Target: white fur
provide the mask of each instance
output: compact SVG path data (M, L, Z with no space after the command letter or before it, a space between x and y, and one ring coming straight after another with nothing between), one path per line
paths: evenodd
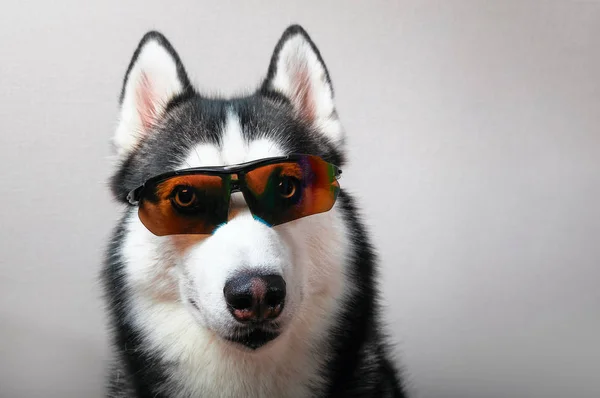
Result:
M342 126L336 115L332 88L327 79L325 68L307 40L300 34L296 34L285 42L279 54L277 61L276 73L271 82L271 88L290 98L298 113L302 114L306 107L311 107L314 111L314 116L309 122L313 124L317 131L321 132L335 144L340 146L343 142L344 134ZM306 97L307 101L300 99Z
M222 155L224 164L236 164L244 161L247 149L247 145L244 139L241 125L238 117L231 109L227 114L226 123L224 128L224 132L222 140Z
M144 77L151 85L150 90L151 98L147 99L154 105L155 116L159 116L170 99L182 92L183 88L182 84L178 77L176 64L173 58L157 40L149 40L142 48L128 76L124 89L124 93L119 122L113 140L118 156L122 156L135 148L140 139L144 137L148 132L141 120L145 117L151 117L146 105L139 98L141 93Z
M240 213L210 237L198 240L183 253L177 249L178 237L157 237L146 230L134 213L130 217L122 253L127 265L127 282L129 286L132 320L143 332L150 349L176 364L172 376L184 386L184 390L171 392L177 396L242 397L309 397L308 382L319 384L318 367L325 358L323 343L342 299L350 288L343 267L349 243L346 227L336 206L329 212L305 218L270 229L253 219L247 211ZM263 268L282 273L288 287L285 309L281 316L285 331L272 342L252 353L219 337L234 323L225 306L222 290L227 277L243 267ZM204 144L192 150L181 167L238 163L284 153L275 143L264 140L248 143L244 141L237 118L231 113L224 128L225 136L221 149ZM201 308L200 312L186 302L189 297L196 299Z

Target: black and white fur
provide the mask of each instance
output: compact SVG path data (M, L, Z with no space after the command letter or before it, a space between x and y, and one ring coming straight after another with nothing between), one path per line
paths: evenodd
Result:
M148 177L171 170L199 166L235 164L256 159L291 153L316 154L341 167L345 165L344 132L335 109L333 90L329 74L317 48L301 26L289 26L277 44L264 82L253 94L230 99L205 97L192 87L179 57L163 35L152 31L142 38L126 73L120 100L120 118L114 139L119 165L110 183L115 198L127 206L110 244L102 277L113 328L114 356L106 396L112 397L403 397L400 379L381 330L377 300L376 260L368 237L360 221L354 200L343 189L333 210L270 228L250 217L242 198L234 197L229 222L210 236L154 236L140 223L136 208L127 204L125 195ZM226 278L242 270L259 270L283 276L287 285L286 305L278 321L282 334L256 351L225 339L236 325L224 302L223 289Z

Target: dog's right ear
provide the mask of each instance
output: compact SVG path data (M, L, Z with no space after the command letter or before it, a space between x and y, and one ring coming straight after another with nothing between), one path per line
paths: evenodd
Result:
M120 115L117 129L113 141L119 156L124 156L130 153L151 130L156 123L162 116L170 101L179 96L193 94L193 89L179 57L167 39L160 32L152 31L145 34L134 53L125 76L120 97Z

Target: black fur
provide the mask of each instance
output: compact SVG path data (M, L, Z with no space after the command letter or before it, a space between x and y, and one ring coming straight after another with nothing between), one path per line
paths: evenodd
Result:
M353 258L347 266L352 279L356 284L356 293L345 306L331 338L332 350L335 354L329 362L326 370L330 373L327 397L374 397L385 396L385 392L393 391L392 397L404 397L396 370L389 357L390 349L386 344L380 326L376 272L376 258L366 232L358 216L358 211L351 196L343 191L339 199L345 214L345 219L352 234ZM366 359L367 355L373 355L374 359Z
M286 149L289 153L298 152L318 155L341 166L346 162L343 153L311 128L295 117L288 100L270 89L269 82L274 77L278 52L288 38L301 33L309 42L322 63L322 58L313 42L301 27L294 25L287 29L276 47L266 79L254 94L229 100L205 98L195 92L174 49L160 33L152 32L144 36L127 70L124 84L143 44L151 38L157 39L176 60L179 78L185 88L183 94L171 101L161 122L123 162L111 181L112 191L116 199L124 203L127 193L150 176L174 169L183 160L180 156L201 142L220 144L220 127L225 121L227 107L232 107L239 116L245 137L251 141L259 131L286 137ZM329 360L322 370L326 383L324 397L404 397L400 375L393 362L381 328L378 302L376 259L370 242L358 215L354 200L343 190L339 198L345 221L352 232L352 257L346 267L356 285L356 293L345 306L334 329L330 331L330 345ZM108 397L166 397L171 381L166 377L172 365L144 350L144 343L139 331L127 320L128 294L124 279L124 260L119 254L124 235L124 222L133 208L128 208L108 248L106 264L102 276L113 329L114 343L118 353L117 363L121 363L110 375ZM328 71L326 80L331 84Z
M111 369L109 376L109 387L107 397L160 397L165 395L157 395L159 387L166 384L167 365L159 358L153 356L149 353L142 350L143 342L139 331L134 328L127 320L128 302L127 287L124 281L124 265L123 260L119 254L119 248L124 236L123 222L121 222L114 232L114 236L109 245L106 264L102 276L105 288L105 295L110 311L110 316L113 329L113 340L118 357L114 363L124 363L120 368ZM121 394L126 389L135 395L127 395Z

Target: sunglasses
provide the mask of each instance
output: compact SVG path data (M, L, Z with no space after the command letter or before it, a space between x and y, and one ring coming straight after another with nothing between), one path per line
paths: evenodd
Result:
M231 193L241 192L254 218L270 226L282 224L304 217L329 211L333 206L340 192L339 178L342 172L338 167L316 156L299 154L263 159L230 166L192 168L165 173L148 179L143 185L129 192L127 199L132 205L137 205L139 218L149 231L158 236L181 234L209 234L228 221Z

